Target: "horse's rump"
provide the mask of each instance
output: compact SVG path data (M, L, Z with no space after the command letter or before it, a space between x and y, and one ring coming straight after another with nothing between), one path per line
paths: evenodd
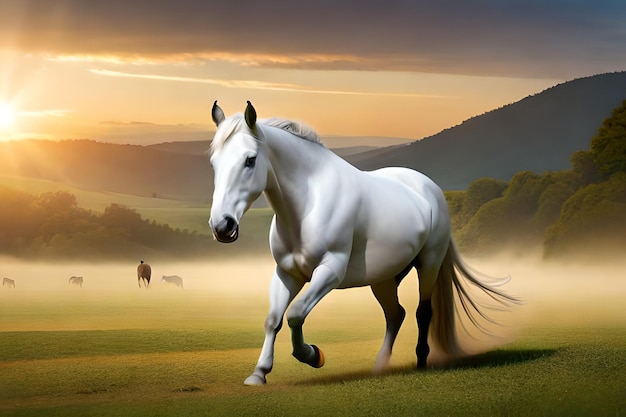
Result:
M137 270L137 274L138 278L145 278L149 280L151 277L151 266L145 263L143 263L138 266Z

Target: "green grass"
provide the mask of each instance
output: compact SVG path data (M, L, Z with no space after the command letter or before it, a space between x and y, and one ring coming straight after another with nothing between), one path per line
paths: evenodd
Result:
M174 340L181 345L178 349L171 349L171 342L160 353L146 352L154 349L138 348L132 342L128 352L120 352L119 334L112 334L109 343L112 352L101 355L87 346L85 352L66 358L63 348L59 350L57 359L4 361L1 380L4 387L0 404L3 415L208 415L324 415L425 415L479 415L614 416L625 410L626 369L623 361L626 344L623 331L615 329L602 330L606 338L593 337L595 331L579 329L570 333L565 346L545 348L552 340L548 333L542 334L535 343L516 345L465 360L449 367L418 373L406 367L396 369L383 378L369 375L367 357L346 359L347 366L334 366L333 373L318 376L293 360L287 361L287 348L281 346L276 370L268 386L259 388L241 387L241 380L251 369L254 349L236 349L235 331L221 335L234 344L232 349L213 350L208 338L193 332L139 332L131 337L145 345ZM32 343L55 337L53 333L23 335ZM335 351L330 360L342 361L344 356ZM352 344L350 356L358 355L357 344ZM93 337L93 333L85 332L83 338ZM619 343L605 343L618 337ZM205 346L198 346L204 339L209 343Z
M523 320L518 338L514 343L422 372L413 372L415 324L408 320L399 336L389 374L375 378L370 370L382 338L383 321L379 309L366 289L351 296L338 293L318 306L306 323L306 338L323 348L328 362L319 371L301 364L291 357L288 330L278 334L275 368L264 387L244 387L241 382L253 369L263 337L263 323L267 306L265 282L258 290L238 296L236 285L225 290L216 284L211 289L181 291L164 286L146 290L49 290L33 291L3 290L0 294L0 415L7 416L319 416L323 415L342 416L615 416L626 415L626 327L623 318L604 323L600 315L592 320L553 320L548 316Z

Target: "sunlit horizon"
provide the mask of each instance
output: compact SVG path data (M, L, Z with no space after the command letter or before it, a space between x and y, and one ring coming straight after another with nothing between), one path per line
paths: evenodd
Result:
M0 140L29 138L64 139L82 138L113 142L141 144L194 139L212 129L210 106L217 99L227 115L243 111L247 100L253 101L261 119L278 116L308 123L323 137L333 136L405 138L418 141L473 117L536 94L555 85L581 77L626 70L626 43L623 30L624 9L618 5L581 4L566 8L552 2L515 6L507 4L428 4L369 2L366 8L340 2L334 5L332 12L308 3L293 3L289 7L270 1L255 13L241 13L240 7L233 4L155 2L150 7L134 2L103 6L92 2L56 2L24 1L0 5L0 100L8 104L0 115Z
M14 51L0 64L13 69L12 75L1 80L1 95L19 97L20 109L6 101L0 109L0 132L3 140L32 139L89 139L113 142L142 144L181 140L195 140L200 133L214 130L209 113L213 101L218 100L228 115L242 111L247 100L253 101L262 118L280 116L308 123L323 136L401 138L415 140L435 134L475 116L522 99L552 86L562 80L384 72L287 70L235 67L227 62L212 63L217 68L225 66L243 73L241 78L207 77L205 71L208 64L199 65L177 62L161 65L134 63L118 63L109 57L113 69L93 68L93 59L58 60L45 56L28 55ZM0 71L0 77L10 71Z
M15 109L8 103L0 101L0 131L6 131L10 130L14 127L15 117Z

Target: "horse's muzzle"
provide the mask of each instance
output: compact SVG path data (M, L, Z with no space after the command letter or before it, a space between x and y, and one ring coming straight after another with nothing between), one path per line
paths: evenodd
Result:
M230 243L235 242L238 238L238 225L235 219L229 216L225 216L217 225L211 225L214 237L218 241L222 243Z

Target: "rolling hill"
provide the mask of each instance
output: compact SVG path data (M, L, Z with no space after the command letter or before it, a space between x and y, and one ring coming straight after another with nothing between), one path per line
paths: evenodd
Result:
M369 170L385 166L405 166L419 170L430 176L446 190L464 189L474 180L481 177L491 177L507 181L518 171L529 170L539 173L548 170L561 170L569 167L569 159L573 151L588 149L590 141L604 120L626 97L626 71L578 79L561 84L512 104L465 121L461 124L419 141L401 144L405 140L387 141L396 145L384 147L358 146L354 138L328 138L327 145L349 162L362 169ZM213 174L206 153L210 141L171 142L147 146L105 143L88 140L46 141L40 140L25 140L0 143L0 175L46 180L88 190L164 199L173 199L208 205L212 196Z
M378 149L345 157L348 161L361 169L370 170L386 166L402 166L416 169L428 175L446 190L465 189L473 180L483 177L491 177L507 181L518 171L529 170L538 173L548 170L569 169L569 158L574 151L588 149L591 140L604 120L626 97L626 72L617 72L577 79L558 85L514 103L470 119L457 126L445 130L435 135L409 144Z
M213 175L206 154L176 153L138 145L122 145L83 140L52 141L38 140L23 140L10 142L0 142L0 175L41 179L61 183L88 190L119 193L140 196L202 202L208 204L212 193Z

